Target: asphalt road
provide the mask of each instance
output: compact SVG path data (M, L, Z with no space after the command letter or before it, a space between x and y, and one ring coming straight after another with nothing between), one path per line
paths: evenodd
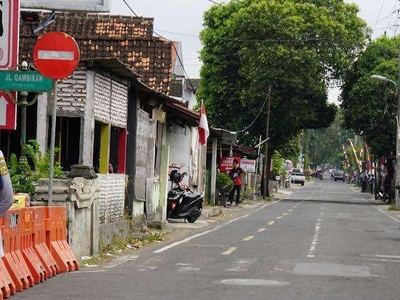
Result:
M11 299L45 300L50 299L70 300L75 299L172 299L176 300L201 299L336 299L400 299L400 232L398 222L378 206L369 194L361 193L345 183L325 179L289 188L291 194L286 194L285 199L272 203L264 204L250 212L230 219L210 222L203 221L204 228L184 229L191 234L137 251L133 251L105 266L94 268L84 268L79 271L57 276L11 297Z

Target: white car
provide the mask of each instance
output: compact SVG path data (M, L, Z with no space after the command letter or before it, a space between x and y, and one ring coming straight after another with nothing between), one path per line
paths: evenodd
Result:
M294 183L300 183L303 187L305 183L305 176L303 172L298 172L293 171L291 175L291 182Z

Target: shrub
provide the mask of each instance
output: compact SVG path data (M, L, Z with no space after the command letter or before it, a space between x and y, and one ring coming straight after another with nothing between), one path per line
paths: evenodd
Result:
M30 140L29 143L23 146L23 151L26 156L22 155L18 160L17 156L13 153L10 155L9 166L10 175L13 186L14 192L28 193L33 199L35 192L36 184L39 178L48 178L50 169L50 153L49 149L43 157L41 150L40 151L38 142L35 140ZM67 178L59 162L54 162L54 178ZM55 149L56 154L60 149Z
M221 188L227 189L231 189L233 185L233 182L228 175L228 174L220 172L217 174L216 183L216 187L219 189L223 189Z

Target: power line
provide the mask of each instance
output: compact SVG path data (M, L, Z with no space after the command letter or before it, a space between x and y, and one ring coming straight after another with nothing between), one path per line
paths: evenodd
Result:
M222 4L212 0L206 0L208 1L219 6L224 6Z
M378 16L378 17L374 26L373 30L374 32L379 21L383 8L386 1L387 0L383 0L382 3Z
M239 131L236 132L238 133L244 132L246 131L252 126L253 126L256 121L260 115L263 110L264 107L266 103L270 97L270 93L268 93L266 98L259 111L257 115L254 120L250 123L251 124L247 126L243 129Z

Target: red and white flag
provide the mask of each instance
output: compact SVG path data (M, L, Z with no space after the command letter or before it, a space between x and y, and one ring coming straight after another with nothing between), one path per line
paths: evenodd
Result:
M201 107L201 111L199 124L198 131L199 135L199 139L198 141L200 145L204 145L207 144L207 139L209 136L209 130L207 118L206 113L206 109L204 104L202 100Z

